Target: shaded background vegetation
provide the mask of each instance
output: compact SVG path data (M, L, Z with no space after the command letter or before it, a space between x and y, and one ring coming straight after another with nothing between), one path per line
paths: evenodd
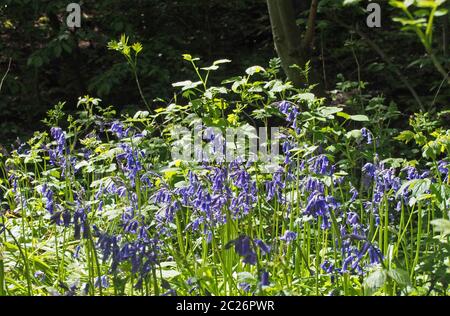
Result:
M135 0L81 1L83 16L81 29L68 29L65 25L67 0L0 0L0 69L3 76L11 57L11 68L0 94L0 143L7 147L18 137L23 139L39 128L47 110L60 101L66 101L66 109L74 110L78 97L88 94L100 98L106 103L115 105L118 110L137 109L143 106L132 76L125 62L115 53L107 50L107 42L125 33L134 41L141 41L145 49L140 58L139 74L145 95L150 100L160 97L169 101L174 94L170 83L192 78L191 67L180 58L183 53L190 53L201 58L207 64L218 58L228 58L234 61L220 71L217 80L242 73L246 67L257 64L264 65L275 55L266 0L185 0L175 1ZM319 4L318 17L312 55L312 70L318 74L325 91L334 90L337 82L347 80L368 82L366 91L396 102L403 116L397 123L402 124L409 113L421 108L411 94L411 87L419 95L425 111L432 111L444 108L450 97L448 86L441 90L435 99L437 90L442 80L425 54L422 46L413 33L399 32L400 26L391 20L395 12L383 1L379 1L383 8L382 29L373 29L366 27L366 1L361 1L359 6L344 7L341 0L321 0ZM448 15L436 20L436 51L443 64L449 69ZM294 0L298 25L305 25L310 1ZM410 90L399 78L399 73L407 80Z

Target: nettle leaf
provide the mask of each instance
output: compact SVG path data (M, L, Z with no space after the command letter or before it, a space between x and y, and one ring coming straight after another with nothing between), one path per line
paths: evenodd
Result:
M431 224L435 227L435 231L440 232L441 232L446 236L450 234L450 221L445 219L436 219L431 221Z
M406 131L402 131L398 136L397 135L394 139L407 143L414 139L415 133L409 130L404 130Z
M371 295L384 285L387 279L387 273L384 269L380 268L370 274L364 281L364 286L366 290L368 295Z
M388 272L389 277L393 280L399 285L405 287L403 286L408 286L410 283L410 279L408 273L401 269L397 268L395 269L390 269Z

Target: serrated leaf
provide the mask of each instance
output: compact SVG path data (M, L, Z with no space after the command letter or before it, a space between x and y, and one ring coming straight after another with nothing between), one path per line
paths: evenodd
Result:
M413 138L414 140L415 133L409 130L404 130L406 131L402 131L398 136L397 135L394 139L402 141L406 143L410 142Z

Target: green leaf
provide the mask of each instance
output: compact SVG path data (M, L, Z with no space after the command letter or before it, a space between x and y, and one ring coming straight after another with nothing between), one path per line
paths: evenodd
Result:
M256 279L251 273L247 272L241 272L237 273L237 279L238 283L246 283L253 284L256 280Z
M194 58L189 54L184 54L182 55L184 60L192 62L200 60L199 58Z
M336 107L322 107L324 108L320 108L319 111L322 115L327 116L335 114L342 111L342 108Z
M226 63L230 63L232 61L228 59L219 59L221 60L217 60L213 62L213 65L217 65Z
M149 112L147 111L137 111L133 117L133 119L145 118L149 116Z
M388 272L389 277L395 281L398 285L402 286L406 286L410 284L410 281L408 273L401 269L398 268L394 269L390 269Z
M369 295L373 294L376 291L384 285L387 279L387 274L385 270L380 268L373 272L365 279L364 283L364 287L365 287L368 294Z
M208 71L214 71L220 68L218 67L220 66L214 65L210 65L212 66L200 68L203 70Z
M345 137L348 138L353 138L358 139L362 137L362 134L361 130L357 129L350 131L346 133Z
M407 8L404 2L400 1L396 1L392 0L390 2L389 0L389 5L390 5L397 8L404 10L408 9Z
M415 133L409 130L404 130L406 131L402 131L398 136L397 135L394 139L402 141L406 143L410 142L413 138L414 140Z
M344 0L343 5L344 6L350 6L358 4L362 1L360 0Z
M435 229L437 232L441 232L446 236L450 234L450 221L445 219L434 219L436 220L432 220L431 223L435 228Z
M261 72L266 72L266 71L263 67L259 66L253 66L251 67L250 67L246 69L246 73L251 76L251 75L255 75L253 74Z
M404 0L404 4L406 8L407 8L413 4L414 4L414 1L416 0Z
M188 81L184 81L175 83L172 84L173 87L182 87L182 91L189 90L187 89L192 89L202 84L202 82L201 81L193 82L189 80L186 80Z
M436 1L432 0L416 0L416 6L426 8L434 8L438 6L438 3Z
M365 115L351 115L350 118L350 120L356 121L363 122L369 121L369 118Z
M438 9L440 10L436 10L434 14L434 16L438 17L446 15L448 12L448 10L446 9Z
M134 43L132 46L132 47L136 54L140 53L143 49L143 47L141 43L137 42L138 43Z
M174 270L166 270L162 269L161 272L163 278L166 279L170 279L175 277L181 274L181 272Z
M312 102L315 100L315 95L312 93L302 93L295 96L295 98L299 99L297 100L302 100Z
M336 115L340 117L342 117L346 120L350 119L351 116L348 114L344 112L338 112Z

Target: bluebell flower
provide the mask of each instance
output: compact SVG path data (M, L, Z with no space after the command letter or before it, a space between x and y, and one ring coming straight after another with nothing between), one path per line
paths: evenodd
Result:
M55 213L54 212L54 208L53 191L46 185L48 184L44 184L41 189L41 192L45 199L45 207L47 211L51 214Z
M255 239L255 244L260 248L262 255L270 253L271 248L261 240L259 239Z
M322 193L318 191L314 191L308 198L308 200L307 205L304 212L307 215L311 215L315 217L322 216L325 221L327 217L329 212L330 206L326 199Z
M349 212L347 219L347 221L350 225L354 226L352 225L358 225L359 223L359 215L357 213L353 212Z
M371 178L375 178L376 172L376 166L374 164L370 163L366 163L363 167L362 169L363 173Z
M350 202L354 202L358 197L358 194L359 196L357 189L352 186L351 185L350 192L352 195L351 200L350 198Z
M102 275L104 276L97 277L95 281L94 286L97 288L107 288L109 287L109 283L108 278L106 275Z
M330 262L327 260L325 260L320 266L322 270L324 270L325 273L330 274L334 271L334 265Z
M124 128L123 124L119 121L116 121L111 124L111 126L110 131L112 132L116 135L118 139L121 139L128 136L127 135L128 130L125 131Z
M341 273L344 273L349 272L349 265L351 268L351 264L356 257L355 255L351 255L344 259L343 264L341 269Z
M418 172L417 169L411 166L409 166L405 168L404 167L403 171L406 171L406 176L407 180L410 180L419 179L420 177Z
M261 274L260 281L260 285L263 286L268 286L270 285L269 276L269 272L265 271L262 271Z
M371 245L368 250L370 262L372 264L378 264L384 259L382 254L381 252L376 246L372 245Z
M373 141L372 134L367 128L362 128L361 130L362 136L367 142L367 144L372 144L372 139Z
M320 179L313 177L309 176L306 178L305 187L306 191L309 192L318 192L323 193L324 191L324 185L321 181Z
M229 249L233 244L236 253L243 257L243 263L249 264L251 265L255 265L257 259L256 254L252 248L251 239L244 235L242 235L236 239L229 242L225 245L225 249Z
M450 165L449 163L443 160L442 160L438 162L438 170L441 174L443 177L443 181L448 182L449 177L449 173Z
M295 240L296 240L297 236L298 235L294 232L288 230L287 229L282 237L280 237L280 240L282 240L289 244L290 243Z
M267 196L266 195L266 200L271 201L276 195L279 200L282 200L282 190L285 186L284 182L282 180L282 175L283 175L282 171L278 171L274 173L274 174L271 181L266 181L265 184Z
M57 144L57 155L59 156L63 156L66 144L66 141L64 133L62 129L58 127L52 127L51 130L51 135L56 142Z
M328 174L329 160L327 156L325 155L321 155L312 158L308 161L311 163L312 161L312 164L310 168L312 172L322 175Z
M45 278L45 273L39 270L34 273L34 277L40 281L40 282L44 282Z
M248 292L252 289L251 288L250 284L249 284L245 282L242 282L238 284L239 288L241 288L243 291Z

